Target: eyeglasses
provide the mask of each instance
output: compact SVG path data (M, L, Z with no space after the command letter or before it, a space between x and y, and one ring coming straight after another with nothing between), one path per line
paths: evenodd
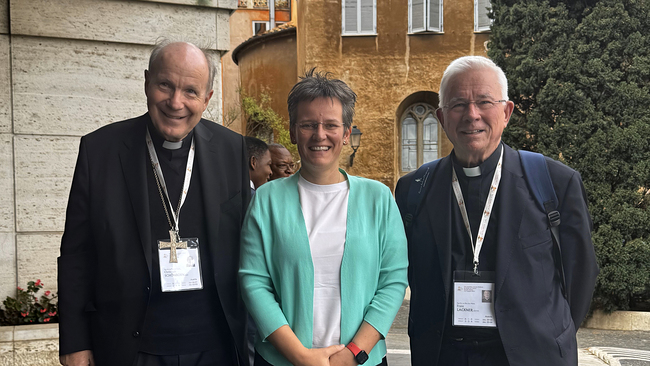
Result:
M469 104L474 104L478 109L482 111L486 111L494 108L497 103L508 102L504 99L495 101L490 99L481 99L476 101L460 100L454 101L444 106L446 108L450 110L455 113L462 113L466 112L469 108Z
M334 131L343 127L343 124L328 122L305 122L303 123L299 123L297 124L299 129L304 132L309 132L317 130L319 125L322 125L324 130L329 131Z
M280 170L285 171L288 169L292 170L292 172L295 168L295 164L293 163L283 163L279 164L273 164Z

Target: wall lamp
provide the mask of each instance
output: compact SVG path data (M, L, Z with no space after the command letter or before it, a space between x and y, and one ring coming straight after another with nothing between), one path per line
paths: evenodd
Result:
M354 166L353 165L354 158L358 148L359 149L362 132L356 127L358 126L353 126L352 129L350 137L350 145L353 150L353 152L350 156L350 167Z

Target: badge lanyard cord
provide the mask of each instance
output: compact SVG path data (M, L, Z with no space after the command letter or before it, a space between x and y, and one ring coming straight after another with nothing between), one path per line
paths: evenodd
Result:
M502 169L503 149L502 147L500 156L491 184L490 189L486 203L480 223L479 229L477 235L476 244L474 244L468 216L463 198L462 191L454 168L452 166L452 185L457 202L472 246L474 270L474 274L478 276L479 256L482 247L495 199L500 182Z
M195 144L193 138L188 156L186 170L184 180L183 187L176 211L173 211L173 206L169 197L162 170L148 129L147 127L146 141L150 159L152 164L154 175L161 198L167 219L170 226L170 235L172 230L179 240L179 230L180 210L186 199L190 184L195 153ZM171 213L174 223L172 224L167 207L165 204L165 196L171 211Z

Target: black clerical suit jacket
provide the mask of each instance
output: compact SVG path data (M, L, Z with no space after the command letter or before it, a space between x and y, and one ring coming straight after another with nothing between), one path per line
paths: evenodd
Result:
M58 264L58 278L60 317L60 354L67 354L82 350L92 350L97 365L132 365L139 347L138 341L144 321L151 289L152 270L152 246L156 238L152 238L147 187L147 169L152 169L148 156L145 140L146 124L150 116L146 115L108 125L82 137L67 210L65 227ZM250 196L249 180L245 145L242 136L212 122L202 119L195 128L195 162L200 170L203 205L211 261L218 294L242 365L248 365L245 344L246 313L236 281L239 258L239 241L241 224ZM174 316L170 313L168 321L174 321ZM186 304L190 311L193 304Z
M511 366L573 366L577 365L576 332L588 311L598 271L591 235L591 220L587 209L585 192L579 173L556 161L547 158L552 181L558 197L561 216L560 235L567 289L568 301L563 297L553 257L553 244L546 216L538 206L524 178L518 153L504 144L502 176L496 199L497 209L497 242L494 306L499 335ZM452 216L457 205L451 184L452 160L448 155L440 161L436 171L428 183L419 212L407 232L409 251L409 282L411 290L409 325L412 365L436 365L443 337L452 288L451 258L452 252ZM414 174L410 173L399 180L396 190L396 198L401 211L405 214L408 192Z

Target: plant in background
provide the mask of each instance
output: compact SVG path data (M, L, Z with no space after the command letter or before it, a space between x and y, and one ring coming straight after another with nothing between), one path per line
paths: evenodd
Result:
M9 296L3 301L4 309L0 309L0 325L15 325L45 323L54 323L58 322L58 309L57 294L45 290L39 299L38 294L43 287L43 283L39 280L28 282L27 290L17 287L17 294L15 298Z
M268 94L263 92L260 96L259 101L253 97L247 95L242 91L240 91L243 111L247 117L247 125L246 127L247 135L256 137L262 139L268 143L273 142L278 143L286 147L297 162L299 159L296 145L291 143L290 134L288 127L289 123L274 111L269 105L271 102L271 98Z

